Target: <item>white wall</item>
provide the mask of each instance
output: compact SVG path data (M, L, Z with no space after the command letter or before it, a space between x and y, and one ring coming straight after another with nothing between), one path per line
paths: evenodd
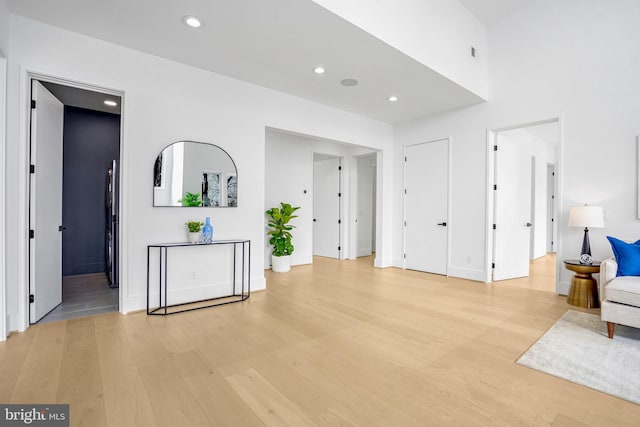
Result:
M5 0L0 0L0 165L5 165L6 125L7 121L6 110L6 99L7 59L9 55L9 14ZM5 339L7 332L7 318L5 308L6 295L5 258L5 178L4 173L0 173L0 341Z
M487 65L488 61L487 37L485 28L472 14L457 1L445 0L378 0L374 2L367 0L313 0L317 3L444 76L486 100L488 93ZM476 48L476 58L471 57L471 46Z
M319 153L342 157L342 179L343 199L342 208L344 249L341 254L350 254L351 242L347 237L352 235L351 228L353 214L350 209L354 195L352 191L352 157L371 151L367 148L351 146L330 141L325 141L299 135L294 135L267 129L266 136L265 195L264 210L280 206L280 202L285 202L301 208L295 213L299 216L291 222L295 226L293 242L295 249L291 259L293 265L307 264L312 263L313 255L313 153ZM270 268L270 247L267 236L265 238L264 267ZM265 222L265 236L267 231Z
M453 199L452 264L463 267L465 254L470 253L474 256L471 270L481 272L487 268L481 261L484 257L486 174L486 130L560 117L562 145L558 169L560 214L558 218L558 267L560 271L559 292L566 293L571 274L562 268L562 259L575 258L581 242L581 231L566 226L569 207L586 203L603 206L607 213L606 228L590 232L594 258L601 259L612 254L604 237L608 234L631 240L638 239L638 221L636 217L636 155L635 138L640 132L637 114L640 109L640 30L640 2L633 0L539 0L530 4L522 11L489 29L490 64L489 71L490 102L484 104L396 126L397 154L405 144L452 135L453 157ZM396 154L397 177L401 165L400 156ZM400 253L394 243L394 256Z
M208 215L215 219L217 239L247 238L252 240L252 290L264 288L264 225L265 127L270 126L386 150L392 147L392 129L389 125L280 93L15 16L11 16L12 57L9 79L9 134L6 160L8 221L7 245L13 249L7 254L8 298L8 312L12 319L11 329L24 329L27 307L21 303L27 294L26 268L27 148L28 87L26 73L31 71L123 91L122 210L122 245L121 310L126 312L143 308L145 304L146 269L145 262L147 243L184 241L184 222L193 217L193 209L152 208L152 170L157 154L169 143L180 140L210 141L224 148L236 162L239 176L239 207L231 209L204 208L198 211L203 218ZM390 241L391 212L386 211L383 230ZM393 165L389 164L384 174L391 175ZM387 192L391 190L391 180L387 179Z
M0 57L8 58L9 52L9 41L10 37L9 28L10 27L9 22L10 22L9 13L6 2L6 0L0 0Z

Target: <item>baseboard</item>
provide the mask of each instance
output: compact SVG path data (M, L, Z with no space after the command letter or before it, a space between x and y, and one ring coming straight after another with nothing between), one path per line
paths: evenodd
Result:
M471 269L452 266L449 266L447 270L447 275L451 277L461 278L476 281L482 282L484 283L486 279L486 274L484 270Z
M21 332L25 330L20 327L22 326L19 321L18 314L19 313L14 313L9 315L8 314L6 321L7 321L6 325L7 335L11 333L16 331Z
M570 282L562 282L562 281L557 284L556 289L556 294L559 295L567 296L569 292L570 286Z
M403 269L404 267L404 259L400 258L395 259L395 257L392 261L392 266L398 268Z
M124 303L125 306L121 308L120 312L124 314L135 312L143 310L146 311L147 298L146 294L140 294L127 297ZM264 277L255 277L251 279L251 292L258 291L266 290L266 281ZM179 291L179 299L191 299L193 292L198 292L190 289ZM157 298L157 293L151 293L152 299ZM198 298L196 295L194 298Z
M312 264L313 260L313 256L311 255L291 255L291 266L298 265Z
M394 266L393 261L390 259L385 259L376 257L375 259L374 257L374 266L378 268L386 268Z

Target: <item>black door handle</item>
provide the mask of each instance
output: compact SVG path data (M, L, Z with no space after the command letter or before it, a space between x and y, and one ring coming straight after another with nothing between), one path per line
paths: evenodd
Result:
M441 222L443 223L439 223L436 225L446 227L447 225L447 223L445 222Z
M532 225L532 223L528 222L526 223L526 227L531 227Z

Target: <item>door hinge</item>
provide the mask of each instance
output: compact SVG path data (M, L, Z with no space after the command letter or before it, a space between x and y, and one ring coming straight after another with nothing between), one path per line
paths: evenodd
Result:
M35 173L35 165L31 164L29 169L31 174Z
M498 146L496 145L494 145L494 151L498 151Z
M496 230L497 229L496 224L493 224L493 230Z
M404 221L404 225L406 228L407 223L408 222Z
M495 269L495 263L492 263L491 268L494 269Z
M407 194L407 190L406 187L404 190L404 194Z
M406 253L403 254L403 259L406 259Z
M31 100L31 109L35 109L36 107L36 102L35 100Z
M33 230L29 230L29 237L30 239L34 238L35 235L35 231Z
M404 159L405 162L407 162L407 156L405 156Z
M338 197L341 197L341 193L338 193Z
M341 165L340 167L339 165L338 170L341 171L342 169Z
M493 190L496 191L497 189L497 184L494 184L493 186Z
M342 250L341 249L340 245L339 247L338 245L338 251Z
M341 220L339 218L338 220L338 224L341 224Z
M35 299L33 294L30 294L29 297L29 303L34 303L34 301Z

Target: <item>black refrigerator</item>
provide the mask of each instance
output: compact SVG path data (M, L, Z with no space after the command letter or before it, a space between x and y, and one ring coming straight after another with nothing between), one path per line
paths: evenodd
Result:
M112 160L107 171L106 188L106 270L110 288L115 288L119 287L119 254L118 250L119 246L119 178L118 161Z

